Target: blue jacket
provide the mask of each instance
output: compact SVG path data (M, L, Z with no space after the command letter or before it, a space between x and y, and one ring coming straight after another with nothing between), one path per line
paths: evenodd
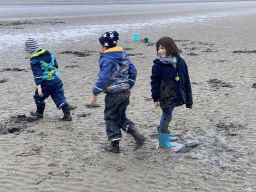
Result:
M160 101L160 107L163 109L169 107L174 107L179 106L185 104L187 108L192 108L193 101L192 96L192 91L188 71L187 66L184 60L180 57L179 55L176 70L172 64L166 64L162 63L159 59L153 60L154 64L152 68L151 83L151 87L152 97L155 102Z
M45 50L39 50L31 56L30 61L31 68L33 72L36 85L42 85L43 81L48 80L48 81L51 80L59 78L58 65L56 60L52 54L49 51Z
M125 51L120 47L114 47L108 49L101 54L99 61L100 71L98 74L99 78L95 84L93 88L93 95L97 95L102 92L111 93L118 92L124 90L130 89L134 86L137 74L137 70L135 66L133 65L128 56L126 51Z

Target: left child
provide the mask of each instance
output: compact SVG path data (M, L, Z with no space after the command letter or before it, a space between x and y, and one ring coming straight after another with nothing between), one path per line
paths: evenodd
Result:
M43 115L45 107L45 102L44 100L50 96L56 105L57 109L62 109L64 116L58 119L65 121L71 121L72 119L69 106L64 95L63 83L59 77L58 65L56 60L54 56L49 51L45 50L39 48L37 41L32 38L28 38L25 44L25 50L27 54L30 59L30 63L32 71L34 76L34 80L37 87L34 97L35 103L38 110L30 112L31 115L39 118L43 118Z

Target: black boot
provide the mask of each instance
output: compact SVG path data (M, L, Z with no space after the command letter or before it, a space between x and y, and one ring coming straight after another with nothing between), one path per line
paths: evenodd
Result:
M37 105L37 111L32 111L30 112L31 116L37 116L39 118L43 118L43 114L45 107L45 105Z
M72 121L72 118L70 114L70 110L69 106L66 106L62 108L62 110L64 114L64 116L60 118L59 119L63 121Z
M136 142L135 149L133 150L136 150L140 148L144 143L146 139L143 135L139 133L137 129L135 127L133 123L132 123L128 125L126 129L127 133L130 133L134 138Z
M105 146L105 150L111 152L116 153L120 153L119 145L119 141L111 141L111 143L106 145Z

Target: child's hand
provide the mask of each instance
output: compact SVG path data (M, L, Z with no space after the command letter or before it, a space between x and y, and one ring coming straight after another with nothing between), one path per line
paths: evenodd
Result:
M159 107L160 106L160 102L158 101L159 102L154 102L155 106L155 107Z
M36 88L38 88L38 93L40 97L44 97L43 96L41 85L40 85Z
M92 99L91 100L92 105L96 104L97 98L97 96L93 95Z
M42 97L43 97L42 89L40 90L38 90L39 96Z

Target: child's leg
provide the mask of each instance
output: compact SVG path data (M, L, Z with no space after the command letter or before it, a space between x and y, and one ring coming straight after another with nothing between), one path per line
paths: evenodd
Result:
M42 87L43 97L39 96L38 91L37 89L36 89L34 97L34 100L37 107L37 110L36 111L32 111L29 113L33 116L36 116L40 118L43 118L43 115L45 107L45 102L44 100L50 95L46 92L45 87Z
M160 147L165 147L170 148L175 146L169 141L174 140L174 138L170 137L170 131L168 129L169 123L170 123L172 118L172 114L174 107L170 107L168 108L162 109L163 113L160 122L160 128L159 137Z
M65 97L64 94L63 84L60 80L57 84L52 87L52 90L51 95L52 99L56 105L57 108L60 109L66 106L68 106L68 102L67 102Z
M70 109L65 97L64 94L63 84L61 80L59 80L59 82L55 85L53 85L52 89L51 96L58 109L62 109L64 116L59 118L60 120L67 121L72 121L72 118L70 114Z
M129 104L129 92L127 91L128 92L123 92L122 98L124 99L121 103L118 111L120 122L121 120L121 125L123 130L128 133L132 135L134 138L136 142L135 150L136 150L141 147L146 139L143 135L139 133L139 132L135 127L134 123L130 120L127 118L125 113L126 109Z
M49 94L45 93L43 92L45 92L43 88L42 87L43 97L39 96L37 88L35 91L34 98L34 100L36 105L38 106L45 105L45 101L44 101L47 97L48 99Z
M169 123L171 122L172 118L172 113L174 109L174 107L170 107L168 108L162 109L163 114L162 115L160 122L160 129L161 133L170 133L168 129Z
M107 136L110 141L119 140L121 140L122 136L120 129L121 128L118 122L118 109L120 104L120 100L116 94L106 94L105 99L105 104L104 117L106 124L106 132Z
M105 150L116 153L118 153L120 152L119 147L119 141L120 141L122 137L121 130L120 131L121 127L120 124L118 122L118 110L120 103L120 101L117 95L115 94L106 94L105 99L105 104L104 117L106 124L106 132L108 139L112 142L109 144L105 145Z
M127 96L121 104L118 110L119 117L121 126L123 130L127 132L127 128L126 130L127 126L130 126L128 125L133 124L133 122L129 119L127 117L125 111L126 113L126 109L130 102L129 101L129 96L127 92Z

